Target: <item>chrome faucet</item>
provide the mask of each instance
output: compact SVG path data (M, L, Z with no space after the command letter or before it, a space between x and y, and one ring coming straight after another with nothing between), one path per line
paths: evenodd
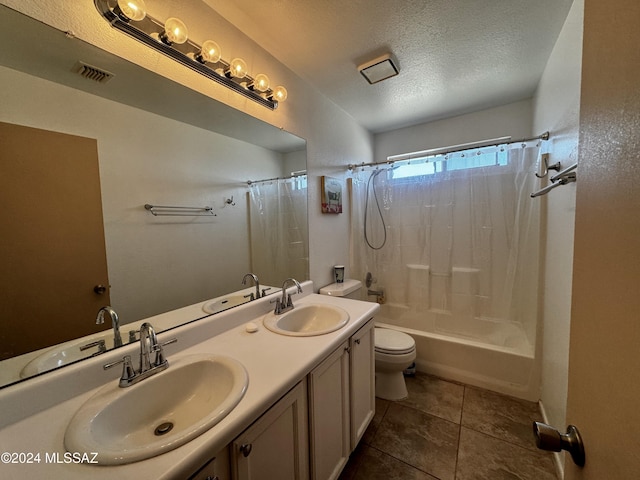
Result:
M255 286L255 294L251 293L250 300L250 301L261 298L260 291L260 286L258 278L255 274L251 273L247 273L243 278L242 283L244 285L246 285L247 276L253 279Z
M109 306L101 307L98 312L96 320L96 324L104 324L104 316L105 312L108 313L111 319L114 337L114 347L119 347L123 345L122 340L119 329L119 319L117 314L113 308Z
M302 288L299 282L293 278L289 278L284 281L282 288L282 296L280 300L276 298L275 303L275 307L274 314L279 315L294 308L291 298L291 294L287 295L287 286L291 284L295 285L297 290L295 293L302 293Z
M146 322L142 324L140 331L140 356L139 373L143 373L150 370L152 367L151 358L151 354L158 351L162 348L159 346L155 330L150 323ZM159 365L156 362L155 365Z
M160 344L158 341L155 330L150 323L144 322L140 329L140 356L139 369L137 372L132 365L130 355L126 355L120 360L106 364L102 367L106 370L118 364L123 364L122 374L119 382L119 386L124 388L135 384L142 380L162 371L168 367L168 360L164 357L163 346L177 342L176 338ZM151 359L152 354L155 354L155 359Z

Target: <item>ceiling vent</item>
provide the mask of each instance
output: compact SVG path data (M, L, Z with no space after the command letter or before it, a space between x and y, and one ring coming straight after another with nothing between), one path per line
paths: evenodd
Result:
M374 84L386 79L390 78L399 74L399 70L398 63L395 59L392 54L388 53L358 66L358 69L363 76L370 84Z
M98 83L105 83L115 76L114 74L93 66L86 64L80 61L75 64L74 71L83 77L87 79L92 80Z

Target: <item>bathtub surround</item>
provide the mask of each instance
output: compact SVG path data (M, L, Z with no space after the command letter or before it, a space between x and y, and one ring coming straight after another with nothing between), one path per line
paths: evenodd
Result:
M537 322L540 203L528 196L540 183L534 174L538 166L539 142L535 141L522 146L518 143L503 147L491 147L438 157L427 163L397 163L387 170L361 171L354 172L352 220L352 269L361 279L370 271L376 279L375 289L385 289L386 313L376 321L398 326L415 335L425 331L432 339L451 337L458 346L467 343L475 353L484 343L494 354L499 351L523 361L513 361L498 378L494 378L498 357L490 361L485 372L479 368L479 361L473 365L473 373L464 371L458 356L418 347L417 366L423 370L481 386L490 387L532 400L537 400L537 382L532 374Z

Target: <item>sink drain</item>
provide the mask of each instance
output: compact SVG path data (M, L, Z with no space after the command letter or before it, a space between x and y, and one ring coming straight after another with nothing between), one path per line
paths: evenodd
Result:
M157 436L161 436L168 433L169 432L173 429L174 425L172 422L164 422L156 427L153 433Z

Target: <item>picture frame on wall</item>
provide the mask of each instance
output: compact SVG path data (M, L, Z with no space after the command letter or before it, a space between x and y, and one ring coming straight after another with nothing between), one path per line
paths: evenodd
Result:
M337 179L325 176L321 176L321 203L322 213L335 214L342 213L342 199L343 191L341 182Z

